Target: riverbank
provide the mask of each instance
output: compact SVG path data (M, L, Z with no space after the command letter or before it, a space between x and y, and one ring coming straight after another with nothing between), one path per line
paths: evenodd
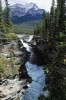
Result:
M0 53L0 69L1 67L0 72L1 77L5 77L4 78L8 76L12 76L13 75L18 74L18 70L20 62L20 57L18 56L22 54L21 53L18 48L18 41L16 41L12 40L12 41L4 43L0 46L0 50L1 48ZM2 68L2 72L1 70Z
M14 40L4 43L6 44L3 44L1 49L0 56L2 58L3 58L5 63L3 63L7 66L1 68L3 68L3 73L1 73L0 86L0 99L3 100L20 100L20 96L21 97L23 98L25 90L28 88L28 84L32 81L28 74L26 69L25 66L24 66L28 58L29 53L28 53L23 45L20 41L20 36L18 41L12 41ZM25 39L27 39L27 36L25 36ZM24 37L23 35L23 37L22 40ZM29 40L30 42L30 39Z
M6 79L2 81L4 81L2 85L0 85L0 100L20 100L20 95L21 97L24 93L25 91L26 90L22 88L26 85L26 84L25 80L18 81L20 80L17 78L14 79Z
M0 86L1 86L0 90L1 94L1 99L4 100L12 100L10 99L15 100L39 100L37 99L41 96L39 95L45 95L43 96L47 95L46 91L44 91L45 83L45 77L46 75L44 70L45 66L45 64L44 66L45 62L43 58L41 53L42 51L40 49L36 48L35 41L35 39L33 42L32 38L33 40L33 35L31 36L23 36L25 35L21 36L19 34L18 38L19 36L18 46L16 45L13 46L18 47L18 49L11 49L14 51L10 51L13 55L11 57L12 60L12 57L15 57L15 61L18 66L18 70L19 76L18 74L14 76L13 77L14 72L13 74L12 72L12 76L9 76L8 74L8 80L6 77L5 80ZM8 55L8 57L6 57L7 59L11 56ZM42 45L37 45L37 47L41 46ZM13 69L13 64L12 67ZM16 60L17 59L19 60ZM8 92L5 92L6 91Z
M28 36L24 37L26 36L22 37L21 36L20 40L23 45L24 46L26 50L29 55L29 58L28 58L23 66L25 67L31 80L29 84L30 84L26 91L25 91L24 95L23 100L39 100L37 99L41 96L39 95L43 95L43 97L47 97L48 93L48 91L44 90L45 86L45 76L46 78L45 69L44 71L45 65L44 66L45 62L45 60L43 64L43 59L41 54L37 47L35 40L33 41L32 42L33 37ZM21 95L20 100L22 100L22 96Z
M22 88L25 87L26 85L26 79L19 80L19 68L21 64L22 60L21 57L22 59L22 51L19 49L18 40L13 40L2 44L0 48L1 49L0 52L0 100L20 100L20 94L21 96L24 92L26 90Z

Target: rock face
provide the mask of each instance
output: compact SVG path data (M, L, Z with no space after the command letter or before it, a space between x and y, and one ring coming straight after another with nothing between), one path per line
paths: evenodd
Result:
M48 47L47 49L48 45L47 47L48 44L44 42L44 41L37 38L37 41L35 38L31 41L26 41L29 40L25 38L27 37L23 38L21 38L21 43L23 44L21 48L21 49L23 53L22 63L19 70L19 75L21 79L27 79L27 81L25 81L30 83L28 87L27 85L22 88L27 89L24 94L23 99L21 95L20 99L23 100L21 99L26 100L38 100L38 98L40 95L40 94L46 97L46 89L44 92L45 84L45 79L46 75L44 71L44 65L45 65L47 64L48 54L45 52L48 51ZM30 48L31 46L31 50Z
M19 69L19 75L18 74L16 75L17 74L12 75L8 75L4 77L2 77L4 78L0 80L0 100L20 100L20 96L24 97L23 96L25 91L28 87L27 83L31 83L32 81L32 79L28 74L25 64L26 62L29 58L30 53L25 49L27 48L24 48L24 47L20 41L18 41L18 46L16 46L20 49L16 52L15 50L14 53L15 57L16 57L22 61L19 62L21 63L19 68L19 66L18 65ZM19 76L19 78L17 77Z
M22 51L21 64L19 68L19 78L20 80L25 79L27 80L25 81L31 83L32 81L31 77L29 76L26 68L25 63L28 61L30 53L28 52L27 51L25 47L24 48L22 44L21 46L21 41L19 44L21 52Z
M32 57L35 57L33 58L32 58L32 62L35 62L36 60L35 59L37 59L37 61L36 63L39 65L45 65L49 63L50 62L48 54L48 52L50 48L49 49L49 44L46 42L45 42L38 37L34 38L36 37L34 37L31 42L31 43L33 50L34 54L33 52ZM34 55L35 55L36 56L34 56ZM34 58L34 61L33 60Z
M20 100L20 95L22 95L22 94L25 90L22 88L25 87L26 83L25 85L25 80L19 81L18 78L14 78L16 79L5 79L7 80L3 82L1 86L0 84L0 100Z
M38 96L39 98L40 94L44 94L43 87L44 89L45 83L45 73L43 69L44 65L42 64L44 64L44 60L42 55L40 51L40 48L39 50L37 45L33 45L32 43L32 46L30 40L28 44L27 40L26 42L26 38L24 42L23 40L22 42L27 51L30 52L29 56L30 56L27 62L27 59L26 62L25 67L24 65L24 63L20 66L20 70L22 73L27 71L29 76L32 78L28 78L32 80L29 86L30 87L27 87L27 86L23 88L28 88L25 92L24 95L23 100L38 100ZM22 100L22 95L20 99ZM30 48L31 46L31 50ZM22 66L23 66L24 66L23 68Z
M25 78L29 79L30 81L31 79L30 83L32 80L28 75L25 65L26 62L28 61L30 61L30 63L35 64L38 66L46 65L47 63L47 58L49 63L49 58L47 53L48 49L48 45L47 47L48 44L44 42L42 41L44 40L39 40L41 39L37 38L37 44L36 45L34 44L35 40L35 39L34 37L30 43L32 48L32 52L30 53L27 52L26 47L25 48L23 47L21 48L22 52L22 59L21 60L22 62L19 69L19 73L20 79ZM29 60L29 56L30 56L30 60ZM25 40L24 41L25 43ZM21 43L20 42L20 44L21 44ZM28 46L27 45L27 47L28 47Z
M41 53L38 49L37 46L34 46L33 48L33 52L31 53L30 62L33 64L42 65L46 64L45 63L43 59L43 57Z
M26 85L26 80L25 77L23 81L23 79L21 80L19 80L18 75L18 71L19 66L22 61L23 60L23 62L26 61L27 57L26 53L27 54L25 50L24 49L25 48L21 48L21 52L18 48L20 47L18 46L22 46L22 43L21 45L19 41L17 46L17 41L11 41L3 45L2 50L2 52L0 52L0 56L6 59L8 59L6 60L10 62L8 63L7 64L7 68L5 67L6 72L4 73L7 73L3 75L0 80L0 100L20 100L20 96L22 95L23 97L22 93L23 94L27 86ZM12 56L16 59L13 59L15 66L17 66L17 70L16 68L17 72L16 70L13 74L11 71L11 69L8 68L10 68L9 63L11 66L10 61L10 52L11 54L14 54ZM27 70L25 73L24 70L26 70L23 66L23 71L24 75L23 76L25 75L27 78ZM14 49L12 49L14 51L12 53L11 52L11 47L14 47ZM12 69L13 72L15 70L13 69ZM22 49L24 52L23 54ZM21 66L23 65L22 63ZM20 61L21 58L21 62ZM22 57L23 55L23 58Z
M20 24L20 23L32 20L37 20L42 18L43 12L45 12L44 9L37 8L39 7L34 3L30 3L28 4L23 5L19 4L16 4L12 6L10 6L10 15L11 19L14 24Z

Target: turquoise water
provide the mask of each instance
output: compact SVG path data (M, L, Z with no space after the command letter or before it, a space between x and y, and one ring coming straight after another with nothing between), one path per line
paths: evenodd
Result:
M40 96L40 94L44 94L43 90L45 86L45 73L43 69L44 66L37 66L37 65L33 64L30 63L29 61L25 64L26 65L26 68L28 72L28 75L32 78L33 81L32 82L29 86L25 93L24 93L24 97L21 97L20 100L38 100L39 95ZM22 40L21 41L24 47L26 48L27 51L31 52L32 54L31 47L29 46L28 43L26 43ZM31 38L31 37L30 37ZM30 40L31 40L31 39ZM30 58L31 59L31 58Z

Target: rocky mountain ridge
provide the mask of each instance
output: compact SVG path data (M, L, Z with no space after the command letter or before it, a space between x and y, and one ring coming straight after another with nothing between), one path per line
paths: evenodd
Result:
M30 3L28 4L23 5L21 4L17 4L10 6L9 5L10 11L10 15L11 19L14 24L20 24L20 23L32 20L35 20L42 19L43 12L45 12L45 10L44 9L40 9L35 3Z

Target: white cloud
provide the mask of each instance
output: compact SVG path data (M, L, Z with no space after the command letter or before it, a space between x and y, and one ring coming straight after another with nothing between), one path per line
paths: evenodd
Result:
M50 9L51 3L52 0L30 0L36 3L39 7L43 8L48 11Z
M41 8L45 9L47 11L51 10L50 9L52 0L8 0L10 5L17 4L15 3L23 4L32 2L35 3ZM2 0L3 6L4 7L5 3L4 5L4 0Z

